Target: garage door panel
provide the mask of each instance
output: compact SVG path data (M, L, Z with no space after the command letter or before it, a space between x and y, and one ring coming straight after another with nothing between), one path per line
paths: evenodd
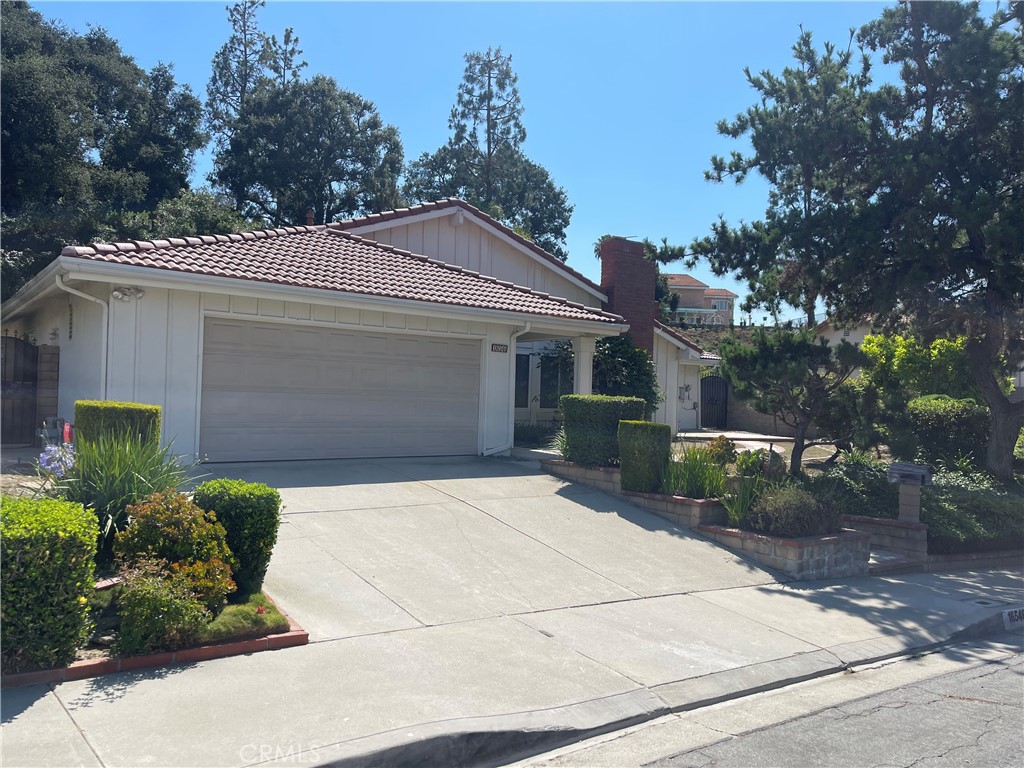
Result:
M201 422L201 450L211 460L267 460L291 458L472 454L477 452L480 342L469 340L452 340L374 333L340 332L332 329L209 318L206 323Z

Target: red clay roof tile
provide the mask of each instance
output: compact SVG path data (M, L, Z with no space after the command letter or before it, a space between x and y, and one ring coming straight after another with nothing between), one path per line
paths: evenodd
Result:
M101 262L118 263L184 273L213 276L441 304L499 310L507 312L607 323L624 323L620 316L551 296L388 245L371 241L337 228L320 225L254 232L253 239L206 236L157 244L118 243L115 250L104 244L65 247L61 256Z
M569 274L594 290L603 293L598 285L554 256L479 209L458 198L447 198L442 200L420 204L406 208L377 213L333 223L331 226L347 230L422 214L435 210L458 207L478 217L549 262L558 269Z
M665 274L669 287L692 288L707 288L707 285L687 274Z

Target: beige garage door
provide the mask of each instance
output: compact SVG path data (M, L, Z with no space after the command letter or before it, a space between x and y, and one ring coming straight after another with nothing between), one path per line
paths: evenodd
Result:
M480 341L363 332L296 325L209 318L205 322L200 440L200 451L211 461L224 461L477 454Z

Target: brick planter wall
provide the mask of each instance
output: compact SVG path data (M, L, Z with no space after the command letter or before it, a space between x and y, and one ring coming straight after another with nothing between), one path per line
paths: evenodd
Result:
M614 495L683 527L689 528L704 524L723 523L727 520L724 507L716 500L697 499L661 494L632 492L621 490L620 470L614 467L594 468L584 468L566 461L545 459L540 462L542 469L549 473Z
M743 554L760 563L784 572L796 579L804 580L823 579L868 575L871 534L845 529L840 533L823 536L790 539L765 535L716 525L699 525L695 529L720 544Z
M896 520L853 515L843 515L842 520L845 527L870 534L872 547L900 554L911 560L924 562L928 557L927 535L928 525L921 523L914 523Z

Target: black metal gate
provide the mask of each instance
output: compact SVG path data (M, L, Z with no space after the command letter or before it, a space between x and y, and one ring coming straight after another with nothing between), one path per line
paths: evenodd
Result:
M726 429L727 423L728 384L726 379L719 375L706 375L701 378L701 428Z
M0 441L5 444L33 443L35 434L38 348L29 341L15 336L3 335L2 340L2 353L0 357L2 372L2 408L0 415Z

